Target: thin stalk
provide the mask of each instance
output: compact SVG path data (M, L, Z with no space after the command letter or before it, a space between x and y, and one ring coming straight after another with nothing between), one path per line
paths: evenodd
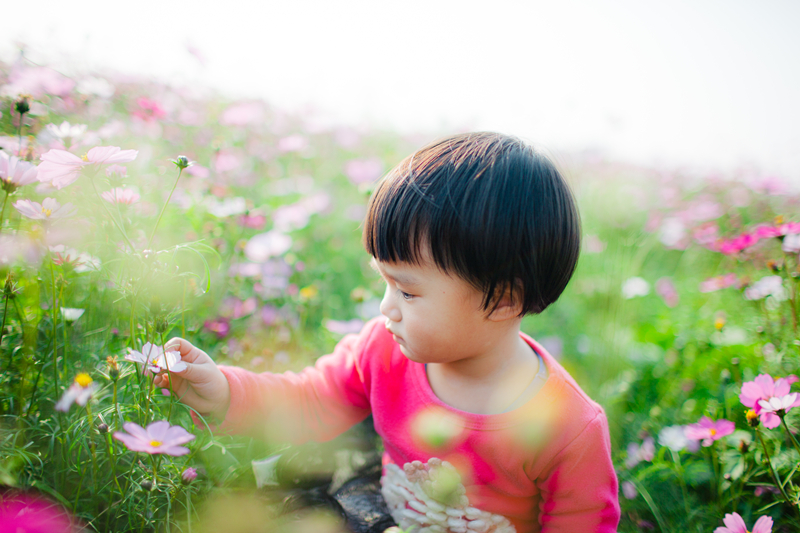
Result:
M710 448L710 456L714 473L714 487L717 494L717 501L718 505L721 505L722 484L722 480L720 474L720 466L718 458L715 447L713 444Z
M116 469L116 461L115 456L112 451L110 441L110 435L106 434L104 437L107 452L111 462L112 468L112 476L114 480L122 498L124 498L124 493L121 487L117 478Z
M174 192L181 177L183 168L179 168L179 173L174 185L161 211L148 241L147 249L150 249L153 240L157 229L160 223L162 217L169 203Z
M191 521L191 493L188 489L186 492L187 508L187 524L188 532L190 533L192 532Z
M760 442L764 451L764 453L767 459L768 465L774 481L778 487L784 499L787 503L791 504L791 500L786 493L778 475L773 466L766 445L760 432L758 428L756 428L755 431L758 436Z
M0 327L0 347L2 346L2 342L5 326L8 309L9 294L7 293L3 296L5 296L4 310L3 315L2 324ZM13 360L13 350L9 350L9 361L7 366L6 371L10 371Z
M75 501L73 505L73 513L77 513L78 509L78 504L84 476L81 471L81 449L82 449L79 445L77 448L77 466L79 477L79 482L75 497Z
M53 369L54 375L55 397L57 397L60 389L59 384L59 379L57 361L57 329L58 321L56 288L56 284L53 265L52 257L49 257L53 295L53 301L51 310L51 314L53 322Z
M678 453L670 449L670 452L678 474L679 483L681 487L685 511L688 517L690 510L688 500L688 495L687 488L684 477L683 472L683 468L681 463L680 458Z
M0 232L2 232L2 228L3 224L5 210L7 201L10 194L7 190L6 195L2 206L2 210L0 212Z
M128 237L126 233L119 223L116 220L108 209L105 205L103 200L94 182L93 176L90 176L89 179L98 198L103 209L114 224L120 232L127 245L129 246L132 252L135 252L135 248Z
M68 326L69 322L65 319L62 327L64 339L63 353L62 358L62 363L64 374L67 375L68 339ZM62 304L64 303L63 290L64 282L62 285L59 296L59 299Z
M789 428L785 420L785 412L783 415L779 415L780 419L794 446L796 451L800 452L800 446L797 441L795 437Z
M92 480L95 487L97 486L96 481L97 464L96 449L92 433L94 428L93 419L91 413L91 402L87 400L86 409L87 418L88 426L88 437L92 460Z

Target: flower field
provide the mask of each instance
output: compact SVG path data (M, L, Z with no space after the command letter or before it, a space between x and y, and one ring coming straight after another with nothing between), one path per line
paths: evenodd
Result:
M217 435L168 390L155 388L151 375L185 365L166 343L178 335L207 351L218 363L276 372L301 369L378 313L382 285L360 243L360 226L372 185L397 162L437 136L404 136L391 132L326 124L313 114L288 113L257 100L237 101L197 88L176 87L118 75L65 74L23 62L0 65L0 284L0 526L22 525L24 520L72 521L88 531L208 531L219 529L221 507L228 516L224 531L238 531L236 515L254 512L252 461L268 456L282 444ZM583 251L575 276L561 299L542 314L525 318L522 327L561 361L587 393L604 407L609 419L623 515L619 531L787 531L800 530L799 388L798 281L800 274L800 203L796 184L746 168L729 176L636 167L579 154L555 159L573 185L583 215ZM275 523L278 530L299 531L297 524Z

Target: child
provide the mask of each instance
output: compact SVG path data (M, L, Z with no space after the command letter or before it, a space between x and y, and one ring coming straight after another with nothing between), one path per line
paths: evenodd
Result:
M469 133L435 142L404 160L383 179L370 200L362 238L373 265L387 283L380 309L383 317L367 323L360 334L346 336L332 352L298 374L255 374L239 368L218 366L206 354L183 339L174 339L167 344L180 351L188 369L171 375L175 391L184 403L221 421L221 430L275 436L294 442L331 439L372 413L376 430L384 442L382 493L397 524L432 532L615 532L619 517L616 476L611 462L607 420L601 407L588 398L569 375L537 342L519 331L522 316L540 312L559 297L575 269L580 245L579 215L567 185L549 160L517 139L494 133ZM160 375L155 383L166 387L167 375Z

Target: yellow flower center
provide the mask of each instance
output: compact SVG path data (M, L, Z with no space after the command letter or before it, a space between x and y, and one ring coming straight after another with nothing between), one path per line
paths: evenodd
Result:
M47 217L51 216L53 210L47 209L43 207L42 209L42 213Z
M163 443L163 442L155 440L150 441L150 445L154 447L158 447L162 445Z
M710 434L712 437L717 434L717 430L712 428L710 430Z
M751 421L757 418L758 416L753 409L751 409L746 412L746 419L749 421Z
M88 157L88 154L84 154L81 158L83 161L87 162L89 161Z
M88 387L93 381L89 375L85 373L81 373L76 376L75 381L77 384L84 388Z

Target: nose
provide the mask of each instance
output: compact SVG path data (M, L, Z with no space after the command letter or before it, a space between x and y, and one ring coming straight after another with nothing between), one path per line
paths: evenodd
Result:
M399 308L396 305L392 289L387 285L384 295L380 305L380 312L392 322L400 322L402 318Z

